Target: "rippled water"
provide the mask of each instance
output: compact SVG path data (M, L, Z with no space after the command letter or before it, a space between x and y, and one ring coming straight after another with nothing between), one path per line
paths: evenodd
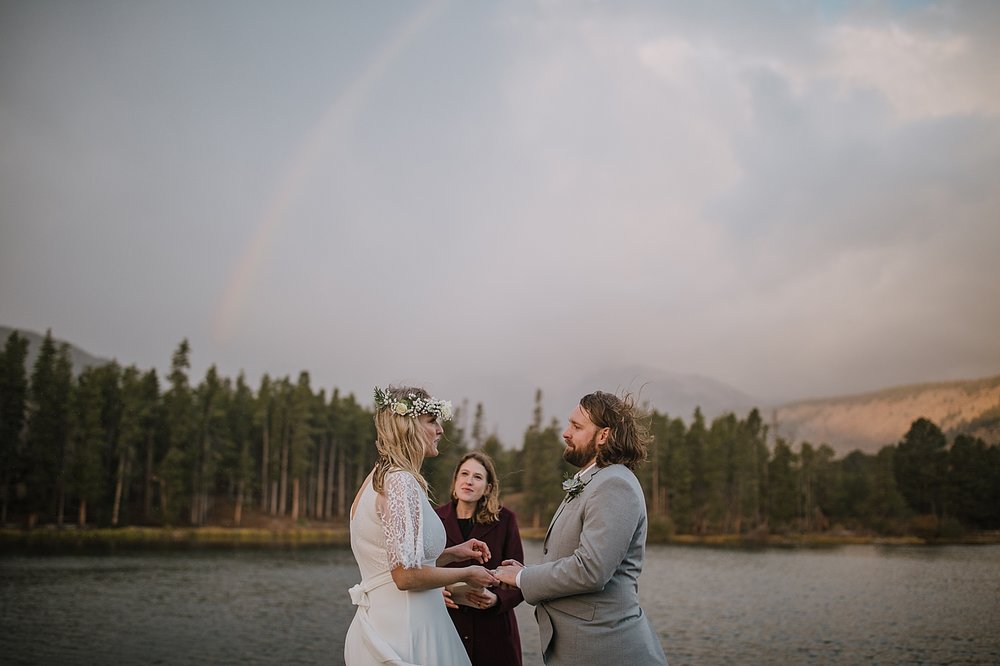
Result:
M823 550L770 550L752 551L650 546L640 584L642 601L672 664L775 663L1000 664L1000 547L889 548L854 546ZM359 579L350 551L342 548L129 551L98 555L0 555L0 661L6 664L121 663L165 664L342 663L343 638L354 611L345 590ZM539 664L537 634L528 605L518 608L527 664ZM534 562L540 553L537 542L526 543L526 559Z

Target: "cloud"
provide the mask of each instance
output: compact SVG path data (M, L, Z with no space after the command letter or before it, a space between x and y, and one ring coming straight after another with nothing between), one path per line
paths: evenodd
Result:
M997 372L1000 271L996 266L1000 133L996 68L998 11L991 3L606 3L430 4L420 30L406 30L418 9L332 7L299 13L224 5L198 11L171 6L86 12L17 8L0 27L0 259L0 302L12 325L48 328L96 352L162 364L181 337L192 338L196 361L215 362L225 374L312 370L315 383L366 392L369 384L405 380L451 383L473 371L510 385L574 382L593 366L640 365L713 376L753 394L794 398ZM228 280L270 210L279 220L244 289L238 318L219 310ZM346 100L335 132L307 141L337 99ZM229 337L211 335L219 321L234 323ZM289 179L303 153L309 172Z

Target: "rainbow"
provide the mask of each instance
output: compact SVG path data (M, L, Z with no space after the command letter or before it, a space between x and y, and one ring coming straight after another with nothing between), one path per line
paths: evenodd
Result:
M337 138L347 132L370 93L391 65L446 3L446 0L430 0L392 34L345 89L336 95L317 123L307 133L285 169L261 219L228 277L212 323L212 337L218 343L225 343L231 339L245 309L255 281L276 235L287 218L292 205L298 200L319 160L334 148Z

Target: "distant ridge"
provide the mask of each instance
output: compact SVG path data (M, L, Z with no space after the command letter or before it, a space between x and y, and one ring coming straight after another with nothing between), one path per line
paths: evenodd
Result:
M36 359L45 336L34 331L25 329L0 326L0 346L4 345L12 332L16 331L29 342L27 357L25 365L27 374L30 377ZM78 375L87 367L99 366L110 362L111 360L95 356L68 342L69 346L70 358L74 374ZM53 336L57 347L65 341Z
M646 366L633 365L606 370L586 377L565 394L564 402L572 407L584 395L594 390L617 392L628 391L638 399L639 404L666 414L672 418L679 417L687 423L691 422L695 409L699 407L707 422L730 411L741 417L751 409L762 405L760 400L740 390L717 380L697 374L671 372Z
M962 433L982 438L988 443L1000 441L1000 375L981 379L928 383L893 387L861 394L794 402L778 406L763 416L773 422L772 432L793 444L807 441L814 445L828 443L841 457L854 449L873 454L884 446L900 442L914 420L922 417L930 420L951 436Z
M535 390L541 389L543 393L543 418L546 426L554 419L561 427L581 397L595 390L619 393L623 391L633 393L640 406L659 411L690 424L695 408L700 408L707 422L729 411L743 417L753 407L762 405L761 401L737 389L711 378L693 374L676 373L640 365L628 365L595 371L570 384L534 383L526 376L470 374L456 380L455 395L467 390L472 407L477 402L482 402L487 414L488 430L497 433L506 447L521 447L525 430L531 421Z

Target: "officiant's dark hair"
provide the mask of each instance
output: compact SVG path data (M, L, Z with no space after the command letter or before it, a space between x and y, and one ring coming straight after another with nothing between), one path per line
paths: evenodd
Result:
M583 397L580 401L580 405L587 414L592 422L600 428L609 428L609 435L607 441L599 447L596 460L598 467L604 467L613 464L621 464L633 470L647 460L647 449L651 439L644 422L645 418L636 407L631 393L626 393L621 397L605 392L597 391Z

